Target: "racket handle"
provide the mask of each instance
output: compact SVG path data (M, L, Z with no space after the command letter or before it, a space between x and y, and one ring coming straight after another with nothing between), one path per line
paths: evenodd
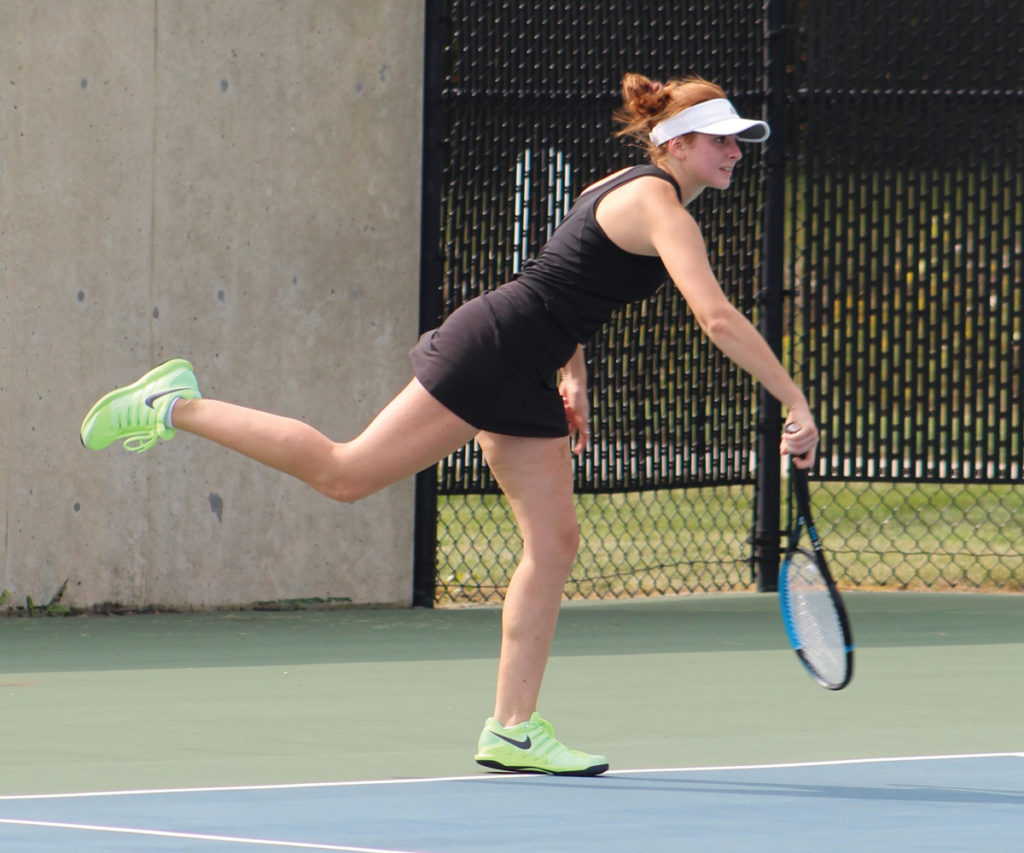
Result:
M806 522L810 522L810 499L808 481L808 471L797 466L791 463L790 468L790 474L796 499L798 511L804 518Z

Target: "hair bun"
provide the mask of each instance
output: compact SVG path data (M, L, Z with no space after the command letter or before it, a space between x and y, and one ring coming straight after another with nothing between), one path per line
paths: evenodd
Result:
M652 80L642 74L629 72L624 75L622 82L622 104L613 114L613 119L622 126L615 132L615 136L632 138L648 155L650 161L656 163L661 156L660 147L653 144L650 138L650 132L657 123L684 109L707 100L726 97L724 90L718 85L698 76L690 76L680 79L671 79L664 83Z

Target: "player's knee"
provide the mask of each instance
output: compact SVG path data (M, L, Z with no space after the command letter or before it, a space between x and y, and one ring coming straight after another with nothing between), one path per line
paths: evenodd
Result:
M344 503L354 503L380 490L387 483L383 481L373 467L363 464L359 457L351 452L350 444L336 443L329 457L325 458L319 471L307 481L315 489L333 500Z
M354 503L366 496L354 490L343 485L333 483L328 486L322 488L318 487L318 490L333 500L342 503Z
M579 524L575 522L569 527L566 533L566 548L572 562L575 562L579 550L581 538Z
M551 523L540 531L536 531L534 535L525 535L524 540L524 550L527 557L561 574L568 575L575 564L580 542L579 526L574 520L560 525Z
M344 503L354 503L368 496L378 489L370 487L365 481L344 472L325 472L312 485L320 492L333 500Z
M576 561L580 543L580 536L579 525L573 520L562 525L555 533L552 544L554 562L562 568L566 575L570 573Z

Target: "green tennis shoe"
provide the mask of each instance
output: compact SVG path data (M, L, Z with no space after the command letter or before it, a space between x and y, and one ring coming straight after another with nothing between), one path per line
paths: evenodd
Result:
M133 384L110 392L100 399L87 414L81 426L80 434L82 443L88 449L101 450L117 441L123 441L124 448L131 452L142 452L152 447L159 439L170 440L175 432L170 422L169 414L174 401L180 398L191 399L201 398L192 364L182 359L172 359L152 369Z
M507 728L502 726L492 717L486 721L478 742L478 750L474 760L486 767L513 772L555 775L592 776L605 772L609 766L606 757L570 749L555 738L551 724L534 712L529 720Z

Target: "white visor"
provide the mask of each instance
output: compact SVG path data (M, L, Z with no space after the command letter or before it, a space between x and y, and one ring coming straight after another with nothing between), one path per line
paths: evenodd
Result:
M736 136L739 140L747 142L763 142L769 138L770 127L764 121L741 118L730 102L721 98L706 101L685 109L656 125L650 134L651 141L656 145L661 145L673 138L687 133L696 132L718 136Z

